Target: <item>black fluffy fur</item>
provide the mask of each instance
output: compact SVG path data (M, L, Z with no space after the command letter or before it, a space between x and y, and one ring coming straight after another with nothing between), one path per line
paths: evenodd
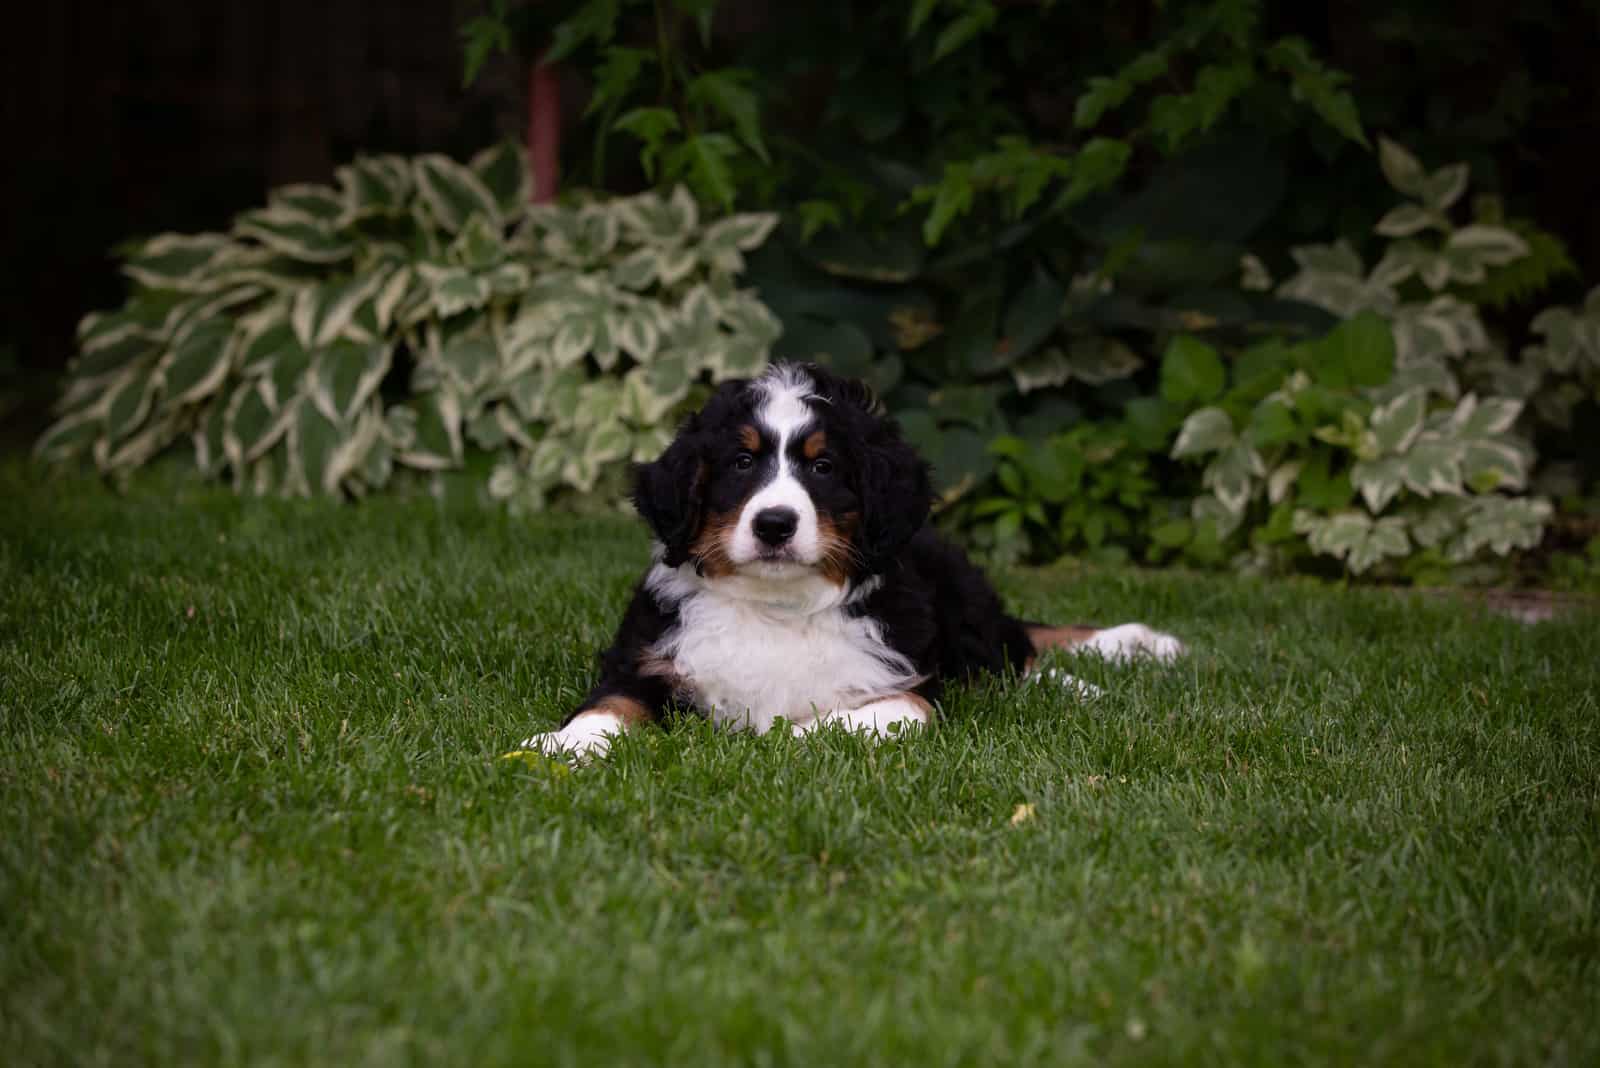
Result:
M914 692L930 701L937 700L945 683L980 673L1020 670L1035 652L1024 622L1009 615L984 574L958 549L943 541L928 523L933 494L927 466L901 435L897 424L882 413L868 387L807 366L822 403L813 402L812 409L840 462L841 481L811 490L820 512L857 514L855 584L879 576L879 588L849 610L878 619L887 643L905 655L927 679ZM665 551L661 561L671 568L690 561L691 546L709 511L728 507L735 489L720 486L718 472L738 449L738 428L752 421L757 399L746 380L724 383L701 410L684 421L673 443L656 462L635 467L633 501ZM661 607L640 581L611 646L600 655L600 680L566 722L606 697L623 696L638 702L657 717L674 698L670 681L640 669L644 655L678 620L676 609Z

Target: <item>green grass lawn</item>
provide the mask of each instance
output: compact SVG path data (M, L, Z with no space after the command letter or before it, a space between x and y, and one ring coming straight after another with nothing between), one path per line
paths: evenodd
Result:
M620 741L611 759L566 775L495 758L533 730L548 729L579 696L647 552L641 527L620 519L512 518L420 499L341 506L242 499L155 476L121 499L88 482L48 483L13 462L0 472L0 1053L6 1063L881 1064L1595 1062L1600 1055L1600 644L1594 617L1531 627L1390 593L1188 575L1058 569L997 576L1017 611L1053 621L1145 621L1189 639L1196 653L1176 667L1080 665L1109 695L1086 705L1046 689L990 684L953 694L935 732L876 746L839 733L805 740L714 733L695 720Z

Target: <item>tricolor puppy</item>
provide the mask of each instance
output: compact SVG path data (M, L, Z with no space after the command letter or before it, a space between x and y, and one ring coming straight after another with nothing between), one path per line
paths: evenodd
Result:
M828 723L879 734L929 722L944 683L981 672L1026 671L1044 649L1079 646L1116 658L1142 654L1168 660L1183 651L1177 639L1135 623L1103 630L1031 624L1010 616L981 572L928 525L932 495L927 467L878 408L868 388L813 367L779 364L755 380L724 383L701 411L689 418L659 461L635 469L634 504L655 535L654 563L638 585L613 643L601 656L600 681L558 730L523 743L541 751L603 752L616 733L656 720L671 703L695 708L718 723L765 732L781 719L802 733Z

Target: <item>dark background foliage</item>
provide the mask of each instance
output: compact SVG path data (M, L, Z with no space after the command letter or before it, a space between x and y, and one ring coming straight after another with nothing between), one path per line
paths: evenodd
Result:
M121 286L109 248L121 238L168 229L212 229L283 181L327 180L333 166L358 151L466 151L520 127L524 87L514 63L493 58L471 88L462 89L458 26L478 4L339 0L203 5L164 0L108 5L65 0L51 5L23 5L9 15L6 70L3 275L0 282L0 343L29 374L54 375L69 356L72 324L87 310L112 303ZM1600 129L1600 85L1592 53L1600 32L1600 4L1546 0L1523 3L1365 0L1354 4L1270 4L1270 35L1293 32L1312 42L1331 65L1350 72L1365 124L1411 144L1424 157L1471 161L1477 189L1503 191L1514 211L1563 236L1584 278L1600 269L1600 217L1592 209L1592 146ZM1381 194L1375 175L1369 189L1338 188L1346 181L1306 158L1291 173L1295 196L1309 216L1291 237L1319 236L1315 214ZM1062 42L1064 59L1138 47L1150 28L1153 4L1121 5L1088 41ZM773 20L781 4L744 0L727 3L718 17L734 33L755 33ZM827 115L837 72L816 69L799 78L796 108ZM1040 114L1071 107L1030 71L1001 69ZM568 140L569 165L587 158L587 145ZM566 109L581 111L575 75Z

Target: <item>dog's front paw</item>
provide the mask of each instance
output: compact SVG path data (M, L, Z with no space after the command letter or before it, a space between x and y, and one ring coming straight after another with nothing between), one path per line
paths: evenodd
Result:
M616 717L607 713L585 713L577 717L560 730L533 736L521 743L519 749L535 751L549 758L565 753L577 758L601 757L608 752L613 737L622 731L623 725Z
M1100 697L1104 692L1100 687L1068 673L1057 667L1046 667L1032 672L1025 676L1025 682L1030 685L1048 683L1056 685L1083 700L1090 700Z
M1098 631L1075 650L1097 652L1106 659L1115 662L1126 662L1138 657L1148 657L1159 662L1170 662L1185 654L1187 650L1181 641L1172 635L1161 632L1139 623L1129 623Z

